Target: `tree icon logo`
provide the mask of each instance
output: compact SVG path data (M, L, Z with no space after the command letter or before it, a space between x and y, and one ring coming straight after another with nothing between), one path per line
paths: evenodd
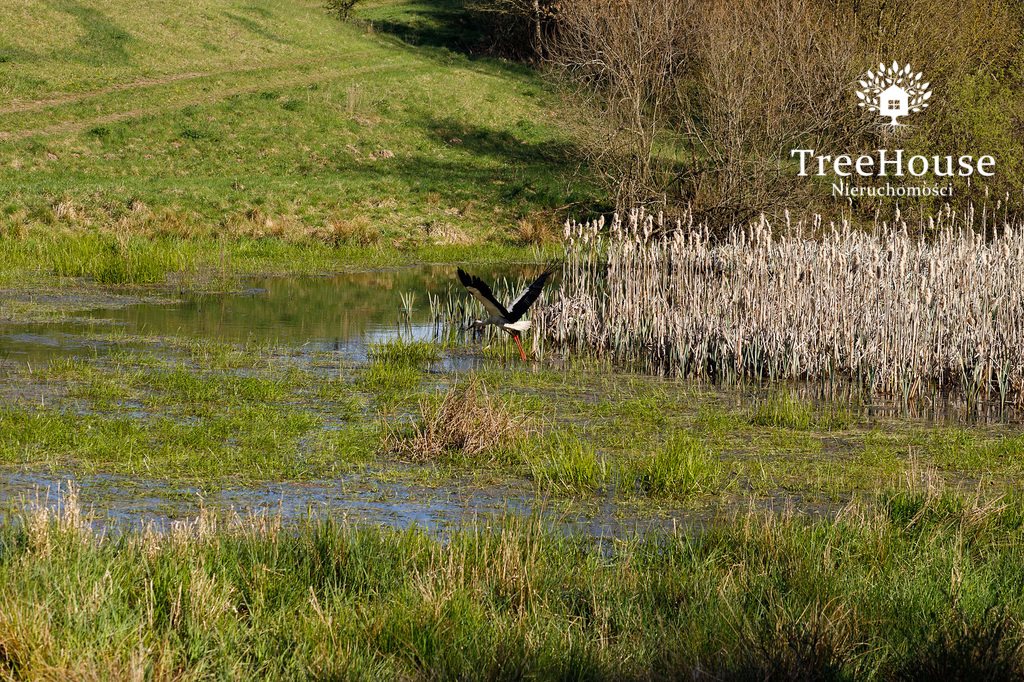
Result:
M929 82L922 82L922 72L914 73L910 65L901 66L894 61L890 67L880 63L877 69L870 69L859 80L860 89L856 91L860 106L883 117L890 117L890 125L895 128L900 125L897 120L901 116L920 111L926 108L932 95Z

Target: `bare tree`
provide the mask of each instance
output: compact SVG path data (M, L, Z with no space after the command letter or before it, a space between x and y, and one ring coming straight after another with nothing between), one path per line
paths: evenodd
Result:
M675 97L675 84L680 72L686 69L690 53L687 24L692 14L694 0L564 0L560 4L557 39L551 50L551 61L576 88L579 96L598 109L609 124L594 166L602 170L612 185L618 204L649 203L660 194L655 162L655 151L659 136L667 130Z
M797 146L834 149L850 143L864 131L863 116L849 103L850 87L861 67L857 37L846 28L853 15L838 9L828 10L815 0L714 0L700 3L695 33L697 67L690 81L677 84L682 92L677 120L691 148L691 162L686 171L686 191L700 208L742 219L745 213L767 210L798 190L788 163L789 150Z

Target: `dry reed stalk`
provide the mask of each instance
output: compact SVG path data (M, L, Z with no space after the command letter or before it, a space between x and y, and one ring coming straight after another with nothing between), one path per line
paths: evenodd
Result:
M447 454L458 453L470 456L477 456L491 453L527 435L529 429L524 418L512 415L504 403L489 396L485 386L475 377L463 386L456 385L449 390L440 404L433 404L423 399L420 403L421 417L411 434L389 429L384 445L388 451L413 461L427 461Z
M764 217L718 241L691 217L668 225L661 218L636 210L624 218L566 224L565 262L561 287L535 315L538 330L558 349L600 355L651 371L716 380L776 380L785 379L852 380L872 393L911 400L932 387L960 391L970 399L1023 403L1024 391L1024 225L947 210L913 228L899 216L893 225L877 223L872 231L855 230L849 222L790 222L776 231Z

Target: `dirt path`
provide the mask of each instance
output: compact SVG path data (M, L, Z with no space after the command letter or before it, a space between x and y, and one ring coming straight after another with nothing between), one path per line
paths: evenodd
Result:
M126 83L120 83L97 89L78 93L58 94L28 101L17 101L0 107L0 115L39 111L47 108L75 103L98 97L122 92L138 90L176 83L182 81L249 73L256 71L281 69L316 63L320 60L301 59L303 60L288 60L275 63L228 68L203 72L199 71L182 72L153 78L142 78ZM366 50L344 56L347 58L359 58L369 56L374 52Z
M191 105L209 104L237 95L255 92L277 86L303 85L337 76L355 75L378 71L394 67L390 62L346 69L329 66L321 61L302 61L269 66L230 70L203 74L178 74L160 79L143 80L68 97L27 103L24 109L0 109L0 114L29 112L81 101L89 98L165 85L183 81L233 74L245 74L267 69L284 70L274 76L241 86L230 87L207 92L198 92L190 96L172 98L155 107L134 108L103 115L65 121L42 127L13 131L0 131L0 141L18 140L36 136L45 136L78 132L100 125L151 115L156 115ZM313 66L307 73L296 74L288 69Z

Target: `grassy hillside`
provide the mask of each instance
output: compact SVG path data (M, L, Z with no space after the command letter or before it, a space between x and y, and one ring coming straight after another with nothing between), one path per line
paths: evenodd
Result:
M121 235L280 237L290 240L364 245L459 244L537 239L535 225L555 221L560 208L594 201L593 192L574 178L577 156L572 140L560 129L558 100L530 70L490 60L476 60L440 47L443 31L422 42L423 29L451 15L452 7L391 1L372 3L362 21L347 25L335 20L315 0L196 0L148 3L108 0L23 2L5 8L0 37L0 229L6 236L105 230Z

